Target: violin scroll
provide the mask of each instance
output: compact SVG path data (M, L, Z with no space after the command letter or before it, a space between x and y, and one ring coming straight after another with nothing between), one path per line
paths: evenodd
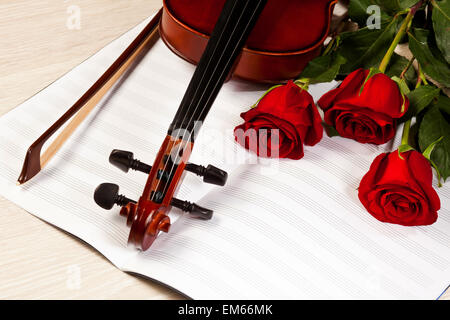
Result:
M167 206L166 201L157 202L141 197L140 201L133 200L123 195L119 194L119 186L111 183L102 183L96 189L94 193L94 201L101 207L106 210L110 210L116 205L122 207L119 214L127 219L127 225L131 228L128 242L145 251L153 242L160 231L168 233L171 225L170 219L167 214L171 207L175 207L191 215L191 216L205 220L210 220L213 215L213 211L193 203L172 197ZM110 163L126 173L131 169L151 175L152 167L134 158L133 152L115 149L111 153L109 159ZM204 182L222 186L225 185L228 175L225 171L211 165L206 167L188 163L184 167L185 171L191 172L203 177ZM165 171L158 169L156 176L156 180L170 180L171 174L164 174ZM168 163L172 163L167 154L161 159L165 169ZM149 198L153 198L154 192L152 191Z

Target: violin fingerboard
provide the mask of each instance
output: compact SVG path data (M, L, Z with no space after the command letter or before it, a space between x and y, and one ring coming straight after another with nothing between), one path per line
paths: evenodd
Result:
M205 50L200 60L173 121L169 129L169 135L176 129L184 129L188 134L189 139L185 136L181 137L183 140L194 140L195 135L193 134L194 128L197 129L202 124L230 71L237 57L240 53L248 37L265 5L268 0L228 0L225 4L223 9Z

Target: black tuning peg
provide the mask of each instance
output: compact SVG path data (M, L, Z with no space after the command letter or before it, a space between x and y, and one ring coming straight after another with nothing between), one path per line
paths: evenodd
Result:
M202 207L194 203L173 198L171 202L171 205L182 210L183 211L188 213L192 215L193 216L206 220L210 220L211 219L213 215L213 211Z
M115 184L109 183L101 183L96 189L94 193L94 200L98 205L104 209L108 210L112 209L115 204L119 206L125 206L129 203L136 203L136 201L130 199L124 196L119 194L119 186ZM196 217L207 220L212 219L213 211L202 207L194 203L173 198L171 202L171 205L182 210L182 211L187 212Z
M211 165L209 165L206 167L199 165L188 163L185 168L185 170L196 174L203 177L203 181L206 183L213 184L221 186L225 186L228 176L227 172L216 167Z
M114 149L111 153L109 158L109 162L124 172L128 172L130 169L142 172L148 174L150 173L152 167L136 159L135 160L132 152ZM202 177L204 182L221 186L224 186L228 177L228 173L214 166L210 165L206 167L199 165L188 163L185 168L185 170L196 174Z
M133 154L132 152L115 149L111 152L109 158L109 162L121 170L127 173L130 169L138 171L149 174L152 167L134 158Z
M109 210L116 204L120 206L124 206L131 202L132 203L136 203L136 201L129 199L123 195L119 195L119 186L115 184L107 183L101 183L96 189L94 193L94 200L98 205L104 209Z

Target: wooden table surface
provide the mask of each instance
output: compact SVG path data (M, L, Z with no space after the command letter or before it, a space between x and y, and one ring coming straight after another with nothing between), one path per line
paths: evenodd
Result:
M162 0L51 0L47 1L23 0L0 0L0 116L10 110L48 85L115 39L157 11L162 5ZM183 298L180 295L156 283L122 272L90 246L33 216L0 196L0 249L0 299L164 299ZM79 12L80 21L79 30L76 18Z
M55 0L43 1L21 0L0 0L0 116L13 108L48 85L115 39L149 16L155 13L162 5L162 0ZM169 289L145 279L127 274L117 269L105 258L85 243L42 221L0 196L0 249L0 299L175 299L183 297ZM450 299L448 292L446 298Z

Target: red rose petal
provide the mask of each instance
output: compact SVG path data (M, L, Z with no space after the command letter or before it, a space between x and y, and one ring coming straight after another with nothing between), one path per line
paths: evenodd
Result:
M402 97L398 84L390 78L384 74L380 73L373 76L367 81L361 94L359 97L359 101L358 105L363 106L374 111L388 115L393 118L401 118L406 112L409 105L409 101L406 97ZM401 109L404 104L404 110Z
M361 87L369 73L368 70L361 69L357 69L346 77L339 87L335 89L328 92L321 97L318 102L318 106L325 111L333 105L336 101L340 100L344 100L353 96L359 93Z

